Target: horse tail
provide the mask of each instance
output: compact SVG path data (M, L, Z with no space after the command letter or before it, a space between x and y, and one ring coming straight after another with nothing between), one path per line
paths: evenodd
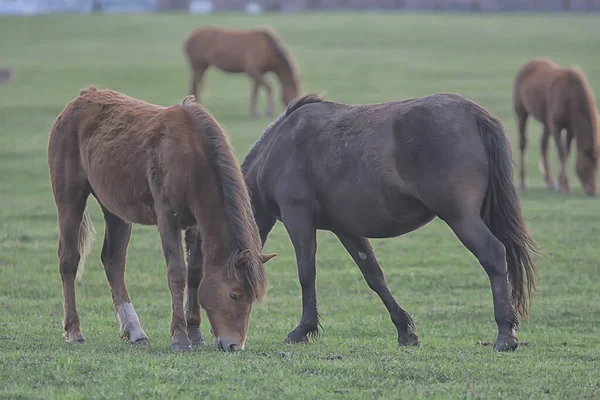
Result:
M84 271L85 261L91 252L95 238L96 232L88 211L87 206L84 211L78 234L78 249L80 256L80 258L77 270L76 278L79 282L82 278L82 275Z
M481 217L490 230L503 244L506 250L507 270L511 286L512 300L514 308L522 317L526 319L535 288L535 282L537 271L531 257L531 253L538 253L537 245L530 236L525 225L518 196L513 181L512 154L509 140L500 121L481 109L484 113L478 113L477 117L480 135L483 141L487 155L489 172L488 187L481 211Z
M277 58L283 66L286 72L298 87L298 78L293 60L291 56L277 37L273 29L269 27L262 27L261 31L271 46Z

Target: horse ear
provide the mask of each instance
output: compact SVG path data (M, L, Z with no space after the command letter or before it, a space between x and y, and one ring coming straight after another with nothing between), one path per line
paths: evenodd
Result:
M263 264L267 262L271 259L278 255L277 253L274 253L270 254L261 254L261 259Z
M245 262L247 262L250 256L250 252L247 248L246 250L241 251L238 255L236 259L236 266L238 266Z

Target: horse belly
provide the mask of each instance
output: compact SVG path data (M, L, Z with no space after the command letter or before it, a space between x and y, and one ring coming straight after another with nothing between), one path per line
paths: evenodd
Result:
M112 166L103 169L101 165L95 165L88 172L88 180L92 188L94 195L100 204L109 211L124 220L133 223L147 225L156 225L156 216L154 208L154 201L144 172L137 174L127 174L127 168L119 169ZM132 170L140 171L141 170L132 167Z
M339 227L343 230L361 237L374 238L386 238L399 236L420 228L432 220L436 216L418 200L410 196L402 195L386 199L381 196L371 196L357 193L356 197L350 196L344 199L340 198L329 211L329 219L335 227Z

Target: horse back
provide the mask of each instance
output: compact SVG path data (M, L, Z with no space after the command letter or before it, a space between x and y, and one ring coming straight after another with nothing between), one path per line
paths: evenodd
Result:
M255 203L264 205L275 204L274 209L283 209L286 205L299 203L314 210L323 222L322 229L329 229L334 226L370 237L391 237L415 229L432 218L432 212L425 204L431 196L451 184L458 191L476 190L476 201L482 201L487 181L487 156L478 129L476 114L472 107L456 95L442 95L396 102L364 105L351 105L329 102L318 102L305 105L292 112L277 129L277 133L264 146L263 155L257 158L255 168L250 168L247 181L258 189L250 188Z
M524 113L533 115L540 123L545 123L547 118L547 103L548 91L551 83L560 72L560 67L552 61L544 59L533 59L522 66L519 70L514 80L513 101L514 108L517 113Z
M225 29L217 27L204 27L191 32L185 39L184 47L188 62L193 68L202 65L212 65L226 72L235 73L258 69L262 72L271 68L272 63L270 59L271 47L269 39L263 30L259 28L246 31Z

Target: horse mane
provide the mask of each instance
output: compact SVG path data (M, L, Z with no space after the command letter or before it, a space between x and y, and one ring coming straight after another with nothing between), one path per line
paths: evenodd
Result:
M259 28L259 29L267 39L270 43L277 57L282 63L284 67L285 71L290 77L298 89L299 83L299 79L292 57L283 45L280 40L276 35L274 29L268 26L263 26Z
M261 147L262 143L272 136L276 129L292 112L305 105L324 101L324 95L317 93L309 93L307 94L296 98L287 106L284 112L280 114L277 118L266 127L263 133L255 143L245 158L241 166L242 173L245 174L247 171L251 162L253 162Z
M587 107L582 110L584 115L588 120L592 129L592 134L593 152L596 158L598 158L599 146L599 142L598 137L599 133L598 120L598 113L596 107L596 101L590 86L582 69L577 66L571 66L567 69L569 78L579 86L583 93L583 99Z
M182 102L181 106L191 119L197 123L197 132L203 132L210 143L212 151L212 163L222 196L225 219L229 231L230 243L230 252L228 260L229 271L234 274L241 269L236 264L240 253L245 250L249 250L249 255L243 269L245 283L250 290L254 299L260 300L265 297L267 286L266 274L261 257L262 246L257 226L255 222L248 191L245 185L241 171L235 157L228 137L218 123L202 106L192 102L188 95Z

